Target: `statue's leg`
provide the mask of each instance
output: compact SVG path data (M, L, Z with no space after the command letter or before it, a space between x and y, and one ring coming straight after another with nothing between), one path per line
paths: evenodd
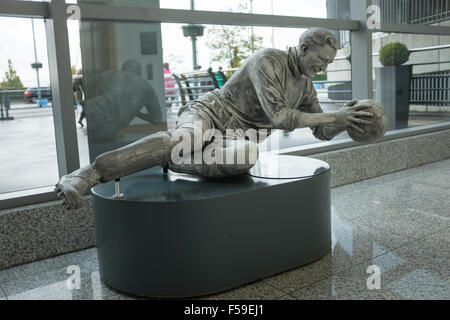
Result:
M202 140L202 136L194 138L194 122L202 128L200 132L213 128L213 122L208 116L200 111L196 110L194 111L185 112L180 115L179 124L176 130L172 132L161 131L150 135L124 147L111 151L102 154L97 157L92 164L79 169L70 174L63 176L55 186L55 191L64 202L68 209L75 209L81 206L82 196L88 192L90 188L101 182L105 182L142 170L150 168L157 165L166 164L170 162L173 147L179 143L178 138L181 136L189 138L192 143L192 151L196 151L196 147L200 152L204 144L195 144L192 142L196 139Z
M171 133L162 131L150 135L133 143L118 149L104 153L96 157L94 162L67 175L63 176L55 186L55 191L69 209L77 209L81 204L82 196L88 192L90 188L99 183L104 182L161 164L165 162L169 161L171 147L177 143L171 140Z
M258 158L258 151L257 144L248 140L237 138L228 138L224 139L217 139L206 145L202 153L202 163L195 164L193 156L189 163L175 164L169 161L169 169L175 172L193 174L206 177L217 178L235 176L243 174L253 167Z

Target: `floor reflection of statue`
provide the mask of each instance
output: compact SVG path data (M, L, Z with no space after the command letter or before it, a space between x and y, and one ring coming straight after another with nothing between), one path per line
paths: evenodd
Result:
M164 111L161 107L156 93L154 89L145 79L141 77L141 65L135 60L130 59L124 63L120 71L109 70L102 73L98 82L97 95L93 98L86 100L85 105L87 117L89 137L95 141L114 140L118 132L129 125L132 120L137 117L152 123L159 123L164 121ZM139 111L145 106L147 113Z
M180 110L177 126L173 132L160 131L124 147L99 155L93 163L61 178L55 189L68 208L77 208L81 203L81 197L94 185L161 164L174 171L200 175L208 177L222 177L240 175L253 166L256 159L258 141L248 139L240 133L249 129L258 130L282 129L291 131L297 128L310 127L317 138L323 140L329 140L349 127L362 131L357 124L369 124L362 117L372 117L371 113L360 111L369 107L364 105L354 106L358 102L354 99L335 113L322 113L311 78L319 72L326 70L328 64L333 61L337 50L337 41L334 35L326 29L312 28L302 33L298 45L285 51L274 49L266 49L259 51L249 58L222 87L206 94L195 101L191 101ZM237 154L246 154L244 163L229 162L205 163L176 163L173 158L180 155L177 149L179 136L193 138L189 141L204 141L199 144L194 142L188 155L209 152L216 154L227 154L230 150ZM121 112L120 106L128 102L112 93L102 96L100 104L106 106L113 104L117 112ZM130 83L126 88L137 94L134 106L140 106L152 93L137 88ZM199 136L194 123L200 124L201 128L200 135L212 128L223 135ZM110 86L103 91L112 92L117 85L115 81L106 82ZM107 121L100 121L95 126L105 125ZM128 76L119 75L120 83ZM112 114L106 117L116 117Z

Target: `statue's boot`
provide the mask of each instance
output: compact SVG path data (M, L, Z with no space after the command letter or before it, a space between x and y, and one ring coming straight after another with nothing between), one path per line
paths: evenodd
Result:
M63 200L67 209L76 209L80 207L82 202L82 196L86 194L92 187L101 182L103 183L135 172L153 167L170 161L170 152L176 141L172 141L170 133L162 131L146 137L124 147L99 155L92 164L79 169L69 174L63 176L55 186L55 191L59 197Z

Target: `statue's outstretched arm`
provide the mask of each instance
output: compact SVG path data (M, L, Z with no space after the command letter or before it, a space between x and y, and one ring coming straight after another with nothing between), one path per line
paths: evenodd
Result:
M275 129L282 129L291 131L297 128L314 127L320 127L333 125L345 128L348 126L353 127L360 132L361 130L356 123L368 123L368 121L357 118L363 116L371 117L373 114L361 110L370 106L361 106L356 107L350 106L345 106L336 112L330 113L324 113L304 112L294 109L286 107L285 86L286 85L280 77L282 73L283 67L280 62L270 57L267 57L257 62L251 70L249 76L252 82L261 105L267 117L271 120L272 124ZM312 82L307 83L306 94L310 91L309 99L310 103L317 103L317 107L321 110L313 94L315 90L312 86Z
M309 113L301 112L297 110L293 110L293 116L297 124L297 128L300 128L308 126L314 126L329 127L327 130L329 134L339 132L339 128L353 127L356 131L364 132L357 124L370 124L370 121L361 119L358 117L373 117L372 113L363 111L360 111L370 108L370 105L366 105L350 106L347 104L336 112L326 113Z

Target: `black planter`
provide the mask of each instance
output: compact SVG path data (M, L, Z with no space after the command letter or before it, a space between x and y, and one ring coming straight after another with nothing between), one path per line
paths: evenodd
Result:
M394 129L405 128L408 126L410 91L410 81L412 69L412 65L404 65L400 66L392 66L377 68L375 69L376 81L376 98L385 109L388 115L388 130Z

